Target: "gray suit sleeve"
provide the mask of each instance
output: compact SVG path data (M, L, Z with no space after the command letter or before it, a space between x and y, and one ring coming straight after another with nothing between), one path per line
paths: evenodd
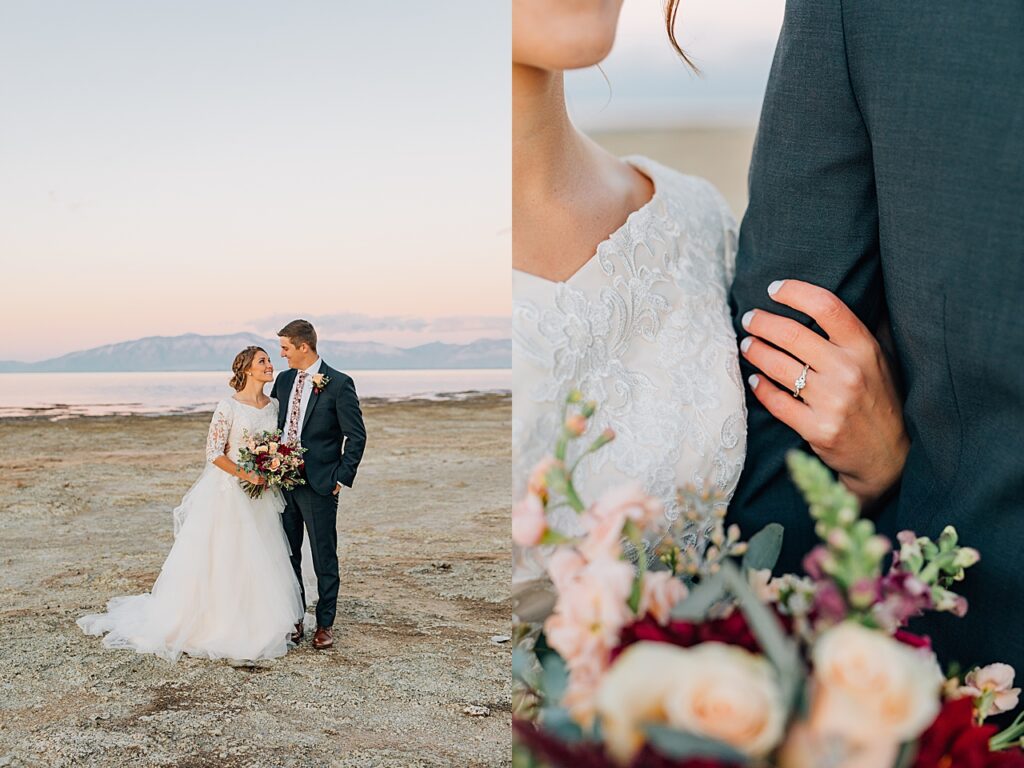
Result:
M746 335L739 321L749 309L762 308L797 319L821 332L809 319L769 299L767 289L771 281L791 278L804 280L830 289L846 302L870 328L876 328L884 307L878 248L878 221L870 137L856 99L847 64L842 8L840 0L789 0L764 102L749 177L750 203L741 225L736 276L731 290L730 303L738 339ZM798 435L769 414L747 390L748 450L745 467L729 512L748 537L769 522L778 521L787 527L780 569L793 570L814 541L807 508L791 484L785 466L785 453L792 448L805 447ZM743 361L744 381L755 371Z

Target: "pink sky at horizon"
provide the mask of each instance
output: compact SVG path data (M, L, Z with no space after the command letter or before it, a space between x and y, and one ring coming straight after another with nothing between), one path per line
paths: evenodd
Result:
M354 333L355 338L408 346L433 340L468 341L471 331L440 318L505 318L510 312L509 18L505 7L466 0L405 10L407 24L395 25L386 9L367 5L354 8L320 0L286 8L266 0L142 6L129 0L98 0L87 7L44 1L0 7L0 95L11 118L0 123L0 258L6 291L0 310L0 360L35 361L94 346L147 336L275 331L259 319L280 316L390 318L395 322Z

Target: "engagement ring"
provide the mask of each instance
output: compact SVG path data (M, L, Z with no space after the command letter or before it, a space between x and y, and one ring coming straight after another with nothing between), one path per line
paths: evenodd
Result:
M801 373L795 382L793 396L798 399L802 399L801 394L802 390L806 387L807 379L807 374L810 366L805 364Z

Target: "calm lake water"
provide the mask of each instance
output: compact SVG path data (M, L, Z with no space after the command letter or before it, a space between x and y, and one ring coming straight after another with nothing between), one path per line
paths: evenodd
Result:
M106 373L0 373L0 417L45 416L53 420L86 415L166 414L210 411L220 399L234 393L227 384L229 374L220 372L114 372ZM511 369L493 370L419 370L351 371L360 399L463 398L476 393L511 391Z

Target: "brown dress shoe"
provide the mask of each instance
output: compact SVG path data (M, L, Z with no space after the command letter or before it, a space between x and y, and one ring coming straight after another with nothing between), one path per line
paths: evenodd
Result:
M292 642L296 645L300 643L304 636L304 626L302 621L295 623L295 631L291 634L290 638Z
M318 626L314 635L312 643L314 648L320 650L326 649L332 647L333 645L332 629L327 627L320 627Z

